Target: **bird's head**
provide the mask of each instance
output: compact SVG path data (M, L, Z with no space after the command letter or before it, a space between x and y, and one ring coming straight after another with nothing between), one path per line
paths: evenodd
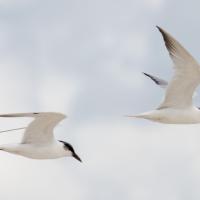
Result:
M82 161L79 156L75 153L74 149L71 144L68 143L64 141L59 140L59 142L63 143L64 146L63 146L65 150L70 152L70 155L79 161L82 162Z

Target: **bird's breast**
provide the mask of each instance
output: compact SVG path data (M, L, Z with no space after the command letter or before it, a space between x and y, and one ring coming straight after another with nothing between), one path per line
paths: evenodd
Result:
M19 144L15 145L4 145L4 147L2 147L2 150L7 152L23 156L34 159L53 159L62 157L67 156L67 152L59 145L53 144Z
M191 124L200 123L200 111L196 108L191 107L193 108L183 109L177 109L169 108L153 111L150 115L152 121L157 121L162 123L177 124Z

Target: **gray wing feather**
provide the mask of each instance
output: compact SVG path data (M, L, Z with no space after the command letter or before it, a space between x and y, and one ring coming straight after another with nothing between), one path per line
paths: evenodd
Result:
M162 88L165 89L166 89L167 85L168 87L168 82L155 76L151 75L147 73L145 73L143 72L144 75L148 77L152 80L158 85Z
M49 143L53 141L54 139L53 130L56 125L62 120L66 117L66 116L61 113L49 112L42 112L38 113L21 113L5 114L1 114L0 117L31 117L35 119L28 125L28 126L25 131L22 141L22 143L35 143L33 144Z
M162 35L163 39L164 39L165 45L174 64L174 74L167 87L164 100L161 104L158 109L160 109L170 107L182 108L189 107L193 105L192 99L194 92L199 84L200 82L200 67L196 60L192 57L188 51L174 38L168 33L161 28L157 27Z

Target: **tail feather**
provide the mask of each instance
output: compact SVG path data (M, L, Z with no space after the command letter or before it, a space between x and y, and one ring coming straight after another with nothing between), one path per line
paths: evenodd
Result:
M146 115L142 114L137 114L139 115L125 115L125 117L132 118L145 118Z

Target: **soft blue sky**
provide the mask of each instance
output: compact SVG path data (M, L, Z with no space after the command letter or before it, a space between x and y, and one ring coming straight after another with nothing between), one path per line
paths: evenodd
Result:
M132 120L124 118L124 114L134 114L155 108L161 101L163 91L140 73L145 71L169 80L172 71L171 62L161 37L155 26L160 25L175 37L200 61L200 48L199 1L147 0L103 0L99 1L95 0L60 0L54 1L40 0L0 0L0 113L19 112L58 111L70 116L56 128L56 138L71 142L83 161L83 165L70 158L42 161L27 159L22 157L0 152L0 199L7 200L17 199L24 200L45 200L65 199L76 200L108 200L112 199L139 200L200 200L199 186L200 182L200 132L199 125L166 125L140 120ZM26 125L29 119L0 119L0 130L18 127ZM0 135L1 143L15 142L20 140L20 131ZM196 101L198 105L199 98L197 95Z

